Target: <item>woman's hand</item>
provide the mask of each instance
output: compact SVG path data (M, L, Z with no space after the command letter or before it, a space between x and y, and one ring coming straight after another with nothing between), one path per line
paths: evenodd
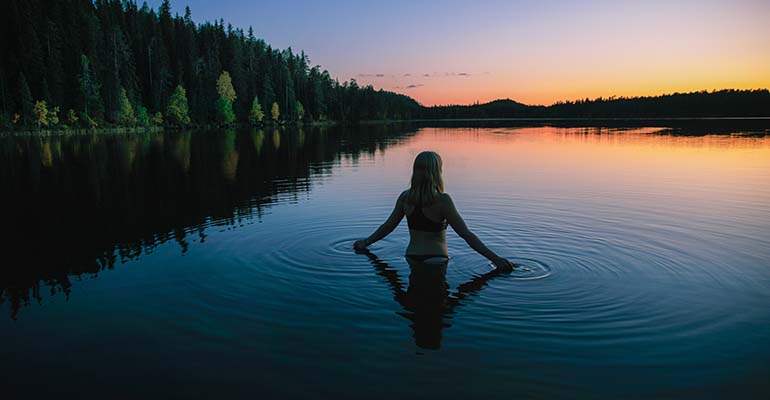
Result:
M495 267L503 271L511 271L516 268L516 265L512 262L504 258L500 257L499 257L494 260L493 261L493 265L494 263Z
M355 241L353 246L355 250L365 250L367 246L366 240L364 239L360 239L360 240Z

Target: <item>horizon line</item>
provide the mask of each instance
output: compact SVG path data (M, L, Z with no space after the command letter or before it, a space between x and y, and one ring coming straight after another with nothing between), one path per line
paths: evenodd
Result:
M458 103L447 103L441 104L425 105L410 95L381 88L379 90L387 91L404 95L416 101L420 106L425 108L438 107L465 107L488 104L499 101L511 101L524 106L531 107L548 107L568 103L574 103L580 101L596 101L601 100L608 101L623 100L646 99L655 98L678 95L705 94L711 94L725 91L752 92L770 91L770 87L758 87L747 89L728 88L714 89L710 90L706 89L682 92L677 91L660 93L661 94L649 95L630 96L622 95L614 95L606 97L602 96L592 98L586 97L569 100L559 100L549 104L529 104L517 101L509 97L492 99L487 101L483 101L476 100L475 102L462 104Z

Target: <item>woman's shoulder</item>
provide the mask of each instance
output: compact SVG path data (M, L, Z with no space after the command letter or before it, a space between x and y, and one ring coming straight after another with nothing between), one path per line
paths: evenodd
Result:
M398 199L399 202L402 202L408 199L409 194L410 190L409 189L405 189L407 190L402 191L399 196Z
M448 193L444 192L443 192L439 194L438 201L443 207L453 206L454 205L453 201L451 197Z

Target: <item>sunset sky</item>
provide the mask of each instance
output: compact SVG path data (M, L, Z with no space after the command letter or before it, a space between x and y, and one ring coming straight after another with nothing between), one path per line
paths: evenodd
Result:
M359 83L407 94L425 105L482 102L500 98L509 98L528 104L550 104L556 101L605 96L629 96L727 88L770 88L770 0L699 1L358 1L303 1L171 0L172 12L183 14L185 5L190 5L195 22L222 19L244 29L253 26L256 35L275 47L304 50L314 64L319 64L340 80L356 79ZM147 3L156 9L162 0L152 0Z

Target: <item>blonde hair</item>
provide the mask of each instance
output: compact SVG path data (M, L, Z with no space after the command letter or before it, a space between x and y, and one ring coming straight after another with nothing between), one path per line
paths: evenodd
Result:
M438 153L431 151L424 151L417 155L414 162L411 184L407 197L407 202L417 205L428 205L436 201L441 193L445 190L442 177L442 159Z

